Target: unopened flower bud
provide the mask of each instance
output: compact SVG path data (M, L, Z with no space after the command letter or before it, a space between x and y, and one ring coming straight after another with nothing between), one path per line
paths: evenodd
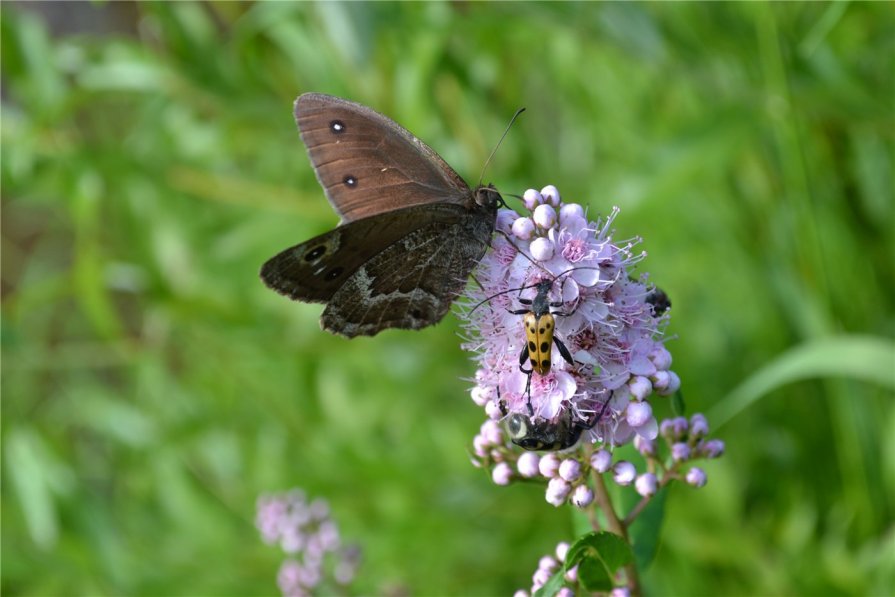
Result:
M610 593L610 597L630 597L631 595L630 589L627 587L614 587Z
M496 400L492 400L484 405L486 415L493 421L498 421L504 417L504 413L499 404Z
M590 505L594 499L594 492L589 486L582 484L574 488L570 500L572 504L579 508L584 508Z
M687 473L685 477L686 482L690 485L697 488L702 487L706 484L707 480L705 472L700 468L696 467L692 467Z
M720 457L724 453L725 445L723 440L713 439L700 444L699 448L699 452L703 457L711 459Z
M536 591L546 584L549 580L552 574L545 570L539 568L535 572L532 577L532 589Z
M656 444L654 440L647 439L637 434L634 438L634 446L643 456L650 457L655 456L657 452Z
M612 454L606 450L602 449L592 455L590 461L591 466L596 472L601 474L604 473L610 469L612 462Z
M581 466L579 462L571 457L562 461L558 471L560 477L567 481L572 482L578 479L581 475Z
M649 357L655 366L657 370L668 370L672 363L672 355L662 344L658 344L650 353Z
M634 428L642 426L649 420L652 415L652 409L648 402L632 402L627 405L626 419L629 425Z
M554 206L558 206L560 204L561 200L560 194L557 188L553 185L548 185L542 188L540 193L543 198L545 203L548 203Z
M565 561L566 556L570 547L570 544L566 542L561 542L557 544L555 551L556 558L561 562Z
M622 486L630 485L634 480L636 476L636 469L634 465L627 461L617 461L612 468L614 474L613 477L616 483Z
M510 233L512 224L518 217L516 213L510 210L499 210L497 216L494 228L508 234Z
M673 394L679 390L681 382L679 377L676 373L672 371L667 371L669 378L667 383L665 387L657 393L662 396L665 396Z
M638 476L635 482L635 488L638 494L644 497L649 497L656 494L658 483L655 474L651 473L645 473Z
M568 583L577 584L578 580L578 565L571 568L565 573L564 578Z
M491 446L487 439L480 434L474 437L473 442L473 450L475 455L480 458L484 458L487 457L489 450Z
M548 483L545 497L547 502L557 507L561 506L566 500L571 490L571 485L566 481L557 477L553 477Z
M708 423L704 415L700 413L695 413L690 420L690 436L696 438L701 438L706 436L709 431Z
M657 392L661 392L665 390L670 382L671 378L669 371L659 370L652 377L652 383L653 387Z
M584 219L585 216L583 207L579 204L575 203L564 205L560 208L559 217L561 224L571 219Z
M487 388L478 385L473 387L470 393L472 399L477 406L484 407L492 398L493 392L488 388Z
M532 211L539 205L543 203L544 199L540 192L534 189L527 189L523 195L523 201L527 210Z
M530 240L534 234L535 228L535 224L530 218L524 217L520 217L515 220L512 226L512 232L515 237L524 240Z
M556 593L556 597L575 597L574 591L570 588L566 586L562 586Z
M531 242L529 249L533 258L538 261L548 261L554 256L554 245L552 241L544 237L538 237Z
M481 435L485 437L488 442L492 445L499 445L504 443L504 433L499 424L495 420L488 419L481 425L480 430Z
M496 465L492 471L492 479L495 484L504 486L509 484L512 479L513 473L512 469L508 463L504 462L501 462Z
M686 432L688 428L688 423L686 418L682 417L675 417L663 421L661 425L661 434L669 441L676 441L682 437Z
M542 229L548 229L553 227L556 223L556 212L553 206L548 204L543 204L536 207L532 215L532 218L535 224Z
M553 451L540 458L538 465L541 475L548 478L556 477L560 464L559 458Z
M524 452L519 458L517 462L517 469L522 477L527 478L531 478L537 476L539 473L539 462L540 458L535 452Z
M548 555L541 557L538 563L538 568L549 572L552 574L558 568L558 563L556 559L551 556Z
M675 442L671 447L671 451L672 459L676 462L681 462L690 458L691 451L689 444L682 442Z
M640 376L633 376L628 383L628 386L632 397L638 401L642 401L648 397L652 392L652 383L646 377Z

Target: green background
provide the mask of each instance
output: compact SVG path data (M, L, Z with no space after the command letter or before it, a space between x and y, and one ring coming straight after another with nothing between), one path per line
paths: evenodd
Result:
M617 238L640 236L649 255L642 265L674 300L670 346L690 412L706 411L728 454L706 465L710 483L702 490L673 487L656 559L642 578L649 594L891 594L895 589L895 490L893 165L895 17L891 4L116 4L2 5L2 446L3 594L270 594L282 555L261 542L252 522L257 495L296 486L329 500L344 537L365 547L359 592L490 596L528 587L539 557L573 534L569 510L548 506L541 485L496 486L468 461L467 448L483 417L467 395L474 366L460 349L455 316L435 328L346 341L318 330L319 305L294 304L263 287L256 273L273 253L332 227L337 221L317 184L292 120L292 101L303 91L320 91L352 98L391 116L433 147L472 183L516 107L527 107L484 176L507 193L552 184L595 216L618 204ZM668 400L656 399L657 412L668 414Z

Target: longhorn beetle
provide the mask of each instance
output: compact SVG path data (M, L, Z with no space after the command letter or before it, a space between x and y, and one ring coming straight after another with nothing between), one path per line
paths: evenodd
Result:
M529 376L526 391L530 389L531 374L534 370L540 375L545 375L550 371L552 345L555 344L564 360L570 365L574 365L571 354L565 345L555 334L555 315L568 315L567 313L551 312L551 307L562 307L562 301L550 302L549 294L555 279L539 281L535 286L537 290L534 299L518 299L520 303L529 308L509 311L510 313L523 316L526 337L526 341L520 354L519 361L520 370ZM524 368L527 360L530 364L530 369Z

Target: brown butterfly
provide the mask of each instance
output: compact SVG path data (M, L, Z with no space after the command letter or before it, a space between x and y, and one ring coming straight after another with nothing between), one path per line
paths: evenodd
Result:
M395 122L365 106L329 95L308 92L296 99L294 114L319 182L342 221L337 228L279 253L264 264L259 275L267 286L297 301L327 303L320 320L322 329L348 337L375 334L386 328L418 329L440 322L466 283L467 278L488 247L502 199L492 185L471 190L461 177L433 150Z

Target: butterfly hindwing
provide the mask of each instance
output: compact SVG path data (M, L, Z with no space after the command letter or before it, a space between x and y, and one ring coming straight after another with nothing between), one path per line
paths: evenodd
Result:
M417 256L406 248L412 243L402 241L420 227L425 227L434 233L445 231L465 218L469 218L468 212L460 206L452 204L439 204L428 206L415 206L351 222L279 253L262 266L261 277L265 284L276 291L293 299L308 302L328 302L364 263L391 247L398 253L404 252L411 264Z
M435 323L444 317L453 301L465 286L468 273L481 258L488 246L492 229L488 222L478 219L455 206L438 206L457 209L457 219L453 223L437 222L420 227L367 261L352 275L330 300L321 317L322 328L349 337L360 335L372 335L385 328L419 329Z

